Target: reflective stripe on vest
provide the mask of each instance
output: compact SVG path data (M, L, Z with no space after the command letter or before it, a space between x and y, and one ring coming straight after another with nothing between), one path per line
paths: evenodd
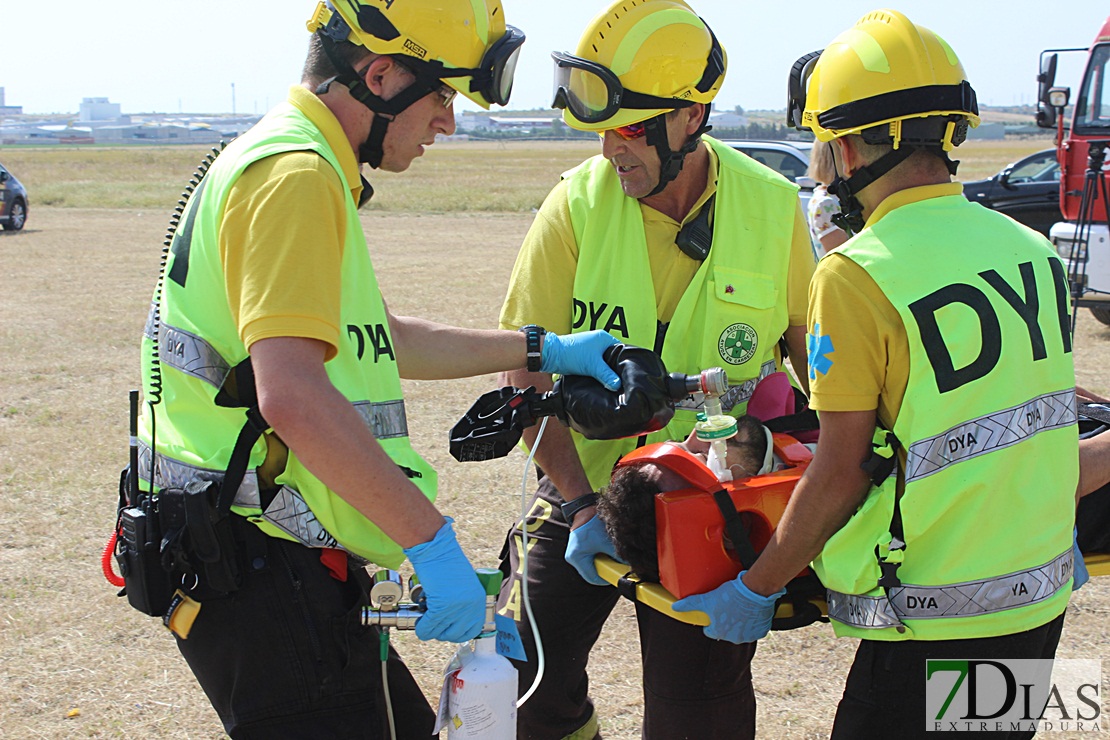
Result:
M156 307L152 303L143 335L153 341L159 341L160 347L159 359L162 363L210 384L217 389L221 388L231 368L229 364L212 345L202 338L185 330L161 323L158 337L154 335L155 322L154 318Z
M175 327L163 324L161 328L162 362L181 371L208 383L219 390L231 369L229 365L209 343L200 337ZM360 401L352 403L367 426L378 440L408 437L407 415L403 399L381 402ZM148 321L146 335L152 339L152 323Z
M261 517L283 531L293 540L309 547L347 550L324 527L312 512L300 494L288 486L282 486ZM156 488L179 488L194 480L217 482L223 481L224 471L211 470L158 454L154 462L155 479L154 484ZM256 470L247 469L233 502L233 506L261 510L262 506ZM151 470L151 450L146 444L139 442L139 470ZM368 561L348 551L351 557L364 564Z
M1013 609L1046 600L1070 583L1073 567L1073 551L1069 549L1046 564L999 577L944 586L921 586L907 585L891 588L889 598L844 594L831 590L827 592L828 616L836 621L864 629L881 629L899 626L902 619L933 619L974 616Z
M935 436L912 443L908 450L906 481L910 482L924 478L949 466L1018 443L1043 431L1077 424L1077 417L1073 390L1064 391L1042 395L1022 404L971 420Z
M372 431L376 439L381 440L395 438L408 437L407 416L403 399L382 402L357 402L353 404L365 423Z
M182 488L190 482L196 480L216 482L223 481L224 471L201 467L172 458L162 454L158 454L152 464L150 447L144 441L139 441L139 471L155 471L153 484L157 489L168 488ZM260 507L259 485L256 470L248 468L235 496L234 505L245 506L256 508Z

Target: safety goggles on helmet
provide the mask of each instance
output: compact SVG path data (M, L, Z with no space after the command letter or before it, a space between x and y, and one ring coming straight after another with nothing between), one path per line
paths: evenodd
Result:
M505 34L487 49L478 68L469 69L446 68L438 75L444 79L470 76L469 91L479 94L488 104L504 106L508 103L512 91L514 74L519 58L520 50L525 40L525 34L511 25L507 25Z
M551 107L566 110L577 120L586 124L600 123L613 117L620 108L643 110L686 108L693 105L694 101L653 96L625 89L615 74L604 66L576 56L560 52L555 52L551 54L555 62L554 102Z
M509 99L521 47L526 36L517 28L506 24L505 33L485 50L477 68L451 67L439 61L425 61L406 49L384 51L366 46L380 53L387 53L406 62L408 67L421 77L442 79L464 94L477 93L487 104L506 105ZM346 0L349 12L357 23L362 36L355 32L331 2L319 2L313 17L306 23L310 32L319 32L333 41L353 41L361 44L368 37L386 42L404 37L401 31L379 8ZM451 80L470 77L469 85L465 90Z

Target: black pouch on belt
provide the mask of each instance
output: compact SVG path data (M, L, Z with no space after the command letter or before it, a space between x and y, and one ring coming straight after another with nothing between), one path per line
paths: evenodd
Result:
M231 512L218 510L217 501L221 485L217 482L193 481L184 487L185 516L190 556L202 585L211 590L227 593L238 590L241 581L234 538L231 529Z
M158 494L158 517L162 534L160 548L162 568L174 575L175 582L190 593L227 593L237 590L239 583L239 571L236 551L230 529L230 513L219 514L215 502L221 484L200 480L187 483L184 488L165 488Z

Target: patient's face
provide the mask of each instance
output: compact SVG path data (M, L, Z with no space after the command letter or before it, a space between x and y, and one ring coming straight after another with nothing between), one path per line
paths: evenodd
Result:
M762 465L762 457L751 444L741 441L738 436L727 440L727 452L726 461L732 471L734 480L756 475ZM659 486L661 492L684 489L689 487L688 483L679 475L655 463L645 463L642 467L648 479ZM711 445L707 442L697 439L696 432L691 432L684 442L675 444L691 453L705 462Z

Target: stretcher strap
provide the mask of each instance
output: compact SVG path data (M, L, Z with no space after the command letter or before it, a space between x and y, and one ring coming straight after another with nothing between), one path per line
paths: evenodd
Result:
M758 557L732 499L724 489L720 488L712 494L714 499L724 518L726 532L745 569L750 569Z

